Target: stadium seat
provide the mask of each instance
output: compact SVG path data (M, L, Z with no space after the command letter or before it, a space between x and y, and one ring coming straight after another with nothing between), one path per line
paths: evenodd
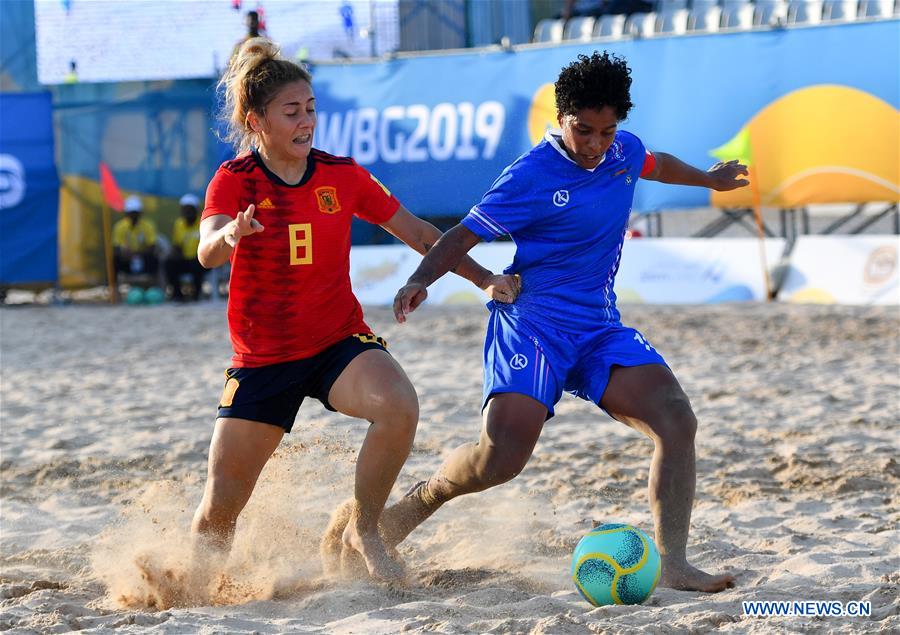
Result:
M826 0L823 6L822 21L855 21L857 13L857 0Z
M655 27L656 34L674 34L678 35L686 33L689 14L689 10L683 9L665 10L657 15Z
M707 9L711 7L719 7L720 5L719 0L693 0L690 6L691 10L696 10Z
M754 26L774 26L786 23L787 11L787 6L783 0L756 0L753 21Z
M633 14L627 18L625 26L625 35L629 35L635 38L650 38L654 36L654 31L657 14L654 12L638 13Z
M857 17L862 18L888 18L892 16L893 6L893 0L860 0L859 4Z
M701 32L715 32L719 31L721 21L722 11L721 7L717 6L709 6L705 8L692 9L689 15L688 23L687 27L688 31Z
M680 9L688 9L688 0L656 0L655 7L655 11L659 13Z
M729 29L750 29L753 27L754 15L754 5L750 4L731 4L724 7L722 17L721 24L722 28Z
M587 41L592 39L596 19L594 17L586 16L584 17L576 17L569 20L564 27L563 40L576 40Z
M626 20L626 15L604 15L596 22L593 35L595 37L618 38L623 37Z
M564 24L562 20L546 19L538 22L535 29L533 42L562 42L563 36Z
M787 24L817 24L821 22L822 18L823 3L818 0L791 0L788 6L787 19Z

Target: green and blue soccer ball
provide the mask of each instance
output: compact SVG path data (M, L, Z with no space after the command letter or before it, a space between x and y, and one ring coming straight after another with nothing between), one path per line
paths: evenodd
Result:
M138 287L131 287L128 291L125 297L125 303L134 306L143 304L154 305L160 304L165 301L165 294L159 287L151 287L145 290Z
M653 540L642 531L630 525L622 524L604 524L593 529L580 540L573 553L572 564L572 577L577 589L586 600L595 606L619 604L640 604L650 597L658 583L661 572L661 559Z
M165 294L159 287L150 287L145 291L143 300L146 304L155 305L160 304L165 301Z
M138 305L144 303L144 292L141 288L135 287L131 287L128 291L125 297L125 303L129 305Z

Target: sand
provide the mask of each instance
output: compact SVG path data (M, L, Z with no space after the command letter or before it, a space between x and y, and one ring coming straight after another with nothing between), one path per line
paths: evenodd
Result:
M235 547L214 606L160 610L166 602L142 578L137 561L163 572L184 569L190 517L200 497L215 408L230 353L222 304L159 307L29 306L0 309L2 497L0 501L0 629L13 633L319 633L641 633L900 632L898 509L900 400L900 316L895 308L870 308L745 305L690 307L625 306L625 322L640 328L674 368L699 414L698 483L689 556L698 567L735 573L738 587L716 595L658 589L646 605L594 608L579 597L567 575L572 546L593 521L626 522L653 531L645 492L651 442L584 402L565 396L523 474L507 485L449 503L400 547L411 574L407 589L323 578L316 545L331 510L351 492L354 456L365 430L363 423L326 411L316 400L304 403L294 428L264 472L238 527ZM478 435L484 309L471 306L422 310L400 327L383 307L367 309L368 321L388 342L419 392L422 414L416 444L392 497L432 472L446 452ZM872 617L751 617L742 615L742 600L808 600L871 601Z

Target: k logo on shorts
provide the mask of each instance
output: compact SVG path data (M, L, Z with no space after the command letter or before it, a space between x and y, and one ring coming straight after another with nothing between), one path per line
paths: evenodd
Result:
M528 366L528 361L524 354L515 354L510 361L510 367L515 370L519 370L523 369Z

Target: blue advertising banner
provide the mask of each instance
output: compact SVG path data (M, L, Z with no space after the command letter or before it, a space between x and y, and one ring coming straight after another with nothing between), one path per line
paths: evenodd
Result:
M0 93L0 199L0 284L56 282L58 275L57 251L59 183L54 161L54 146L51 93Z
M900 31L897 19L838 25L566 45L509 51L472 52L314 68L314 82L319 114L315 145L328 152L351 156L381 179L415 214L461 216L477 201L504 167L535 144L556 118L553 84L561 68L581 55L604 49L624 56L633 70L632 113L621 127L639 135L649 149L669 152L700 168L712 165L711 151L753 127L754 154L767 147L770 155L760 159L761 182L772 184L771 205L784 205L784 201L889 200L897 199L897 108L900 103L900 81L895 56L885 52L900 50ZM711 205L709 190L645 182L638 188L634 210L640 212ZM809 105L822 105L821 130L793 138L790 131L810 126ZM852 143L859 126L873 127L877 148ZM836 193L826 193L822 186L836 172L847 177ZM832 140L824 152L810 146L810 139ZM819 86L838 86L840 91L803 93ZM792 172L784 174L783 156L793 157ZM855 120L858 112L865 112L866 122ZM832 101L822 104L819 94Z

